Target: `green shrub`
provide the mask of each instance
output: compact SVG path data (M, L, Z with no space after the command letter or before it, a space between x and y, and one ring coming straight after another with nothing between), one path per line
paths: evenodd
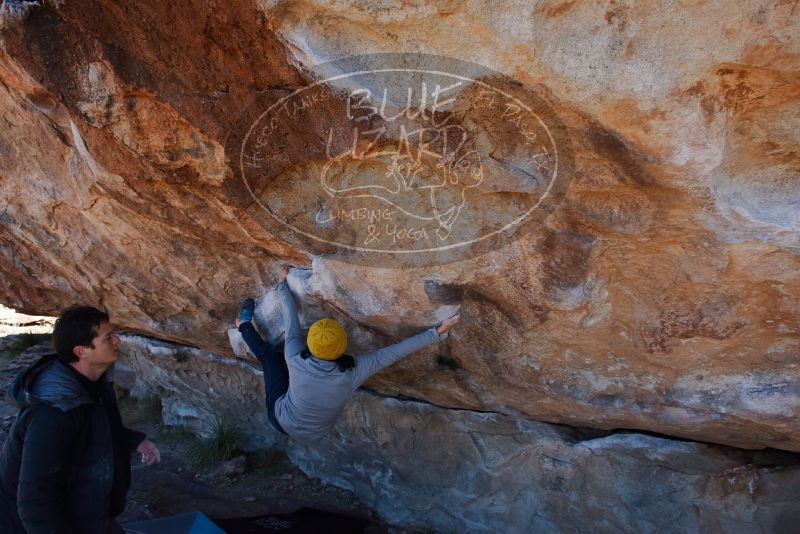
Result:
M4 364L7 363L24 352L29 348L41 343L50 341L51 335L49 334L42 334L25 333L15 336L16 340L10 345L0 351L0 363Z
M241 436L239 430L220 418L214 418L209 427L210 434L208 438L198 440L191 448L189 452L189 460L194 468L199 468L208 466L217 462L231 459L239 449L239 443Z
M23 333L18 336L18 340L15 348L21 352L23 352L29 348L38 344L51 341L51 334L47 333Z

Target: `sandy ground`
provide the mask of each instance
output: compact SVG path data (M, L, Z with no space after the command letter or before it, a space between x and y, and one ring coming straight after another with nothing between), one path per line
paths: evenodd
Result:
M351 493L306 477L301 471L292 465L283 453L273 451L239 456L233 460L197 470L193 468L187 460L192 438L183 433L152 422L144 422L130 426L146 432L159 445L162 455L161 463L154 466L143 466L138 460L134 461L132 486L128 498L128 507L119 519L122 523L200 510L213 519L257 517L253 522L261 525L257 532L365 532L372 533L401 532L381 524L372 511ZM246 530L226 529L230 532L245 532ZM232 475L223 474L227 467Z

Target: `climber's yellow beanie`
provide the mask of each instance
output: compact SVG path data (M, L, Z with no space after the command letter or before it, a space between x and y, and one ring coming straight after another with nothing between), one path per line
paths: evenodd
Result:
M335 360L341 356L345 352L347 344L347 335L342 325L334 319L322 319L313 324L308 332L307 343L309 350L313 356L323 360Z

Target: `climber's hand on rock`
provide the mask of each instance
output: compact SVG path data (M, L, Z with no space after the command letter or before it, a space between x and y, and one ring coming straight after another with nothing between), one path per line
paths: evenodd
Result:
M437 331L440 336L448 332L460 319L460 315L456 314L443 322L438 328Z

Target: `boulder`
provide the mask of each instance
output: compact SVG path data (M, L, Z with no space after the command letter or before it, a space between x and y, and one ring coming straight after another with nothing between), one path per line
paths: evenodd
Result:
M259 320L274 338L281 335L269 297L280 264L294 264L292 284L306 324L326 314L346 322L355 349L367 350L401 339L460 311L462 320L446 342L412 356L369 382L370 390L441 406L581 427L640 430L740 447L800 450L800 322L800 251L798 149L800 30L795 3L758 0L729 3L608 2L378 3L309 0L208 2L109 1L0 3L0 270L0 301L24 312L51 315L75 300L106 307L121 328L205 350L238 365L228 334L240 300L249 295L262 297ZM391 120L362 98L377 81L336 76L340 57L361 54L360 64L373 69L398 50L433 66L449 61L469 74L456 99L428 117L401 113ZM383 236L417 254L425 241L464 238L471 245L386 263L397 250L372 254L354 247L370 228L334 224L376 220L387 225L401 217L434 226L397 228ZM406 136L423 119L439 123L448 140ZM519 230L504 233L505 217L547 202ZM354 124L392 132L380 142L351 137ZM339 198L339 211L325 211L320 201L365 189L370 198ZM204 390L215 379L192 370L184 378ZM196 402L186 399L176 420L199 415ZM540 122L523 122L526 105ZM389 109L402 101L402 94L389 94ZM375 188L395 194L391 204ZM324 191L309 175L323 176Z
M140 388L151 388L162 397L165 423L179 423L202 433L208 430L208 422L221 414L245 436L244 447L279 447L308 475L350 491L392 524L448 532L718 532L792 532L800 518L795 496L800 489L800 472L796 454L777 451L750 451L626 431L606 432L544 423L501 414L442 408L426 403L357 392L330 434L315 446L299 445L276 432L266 420L261 373L257 366L137 336L124 338L124 361L136 370Z

